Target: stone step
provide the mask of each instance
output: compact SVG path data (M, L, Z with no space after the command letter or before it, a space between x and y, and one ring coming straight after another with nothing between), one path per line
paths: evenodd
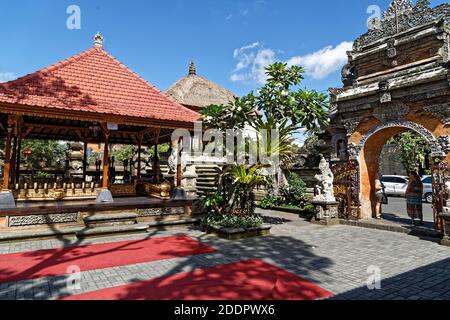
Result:
M131 225L127 225L109 226L94 227L86 228L77 232L76 233L77 238L97 237L106 236L114 234L125 234L142 233L146 233L148 228L148 224L135 224Z
M13 242L42 239L65 238L75 238L75 234L86 227L66 227L68 228L54 229L56 228L51 229L33 230L12 231L4 232L0 233L0 242Z
M184 218L172 220L156 221L148 223L149 228L151 229L155 228L168 227L180 226L189 225L193 225L198 224L202 221L202 217L194 217L196 218L191 217L188 217Z
M125 213L103 214L96 214L84 217L84 222L88 227L95 226L110 226L125 225L129 225L136 224L138 216L136 213L129 212L131 213Z
M201 176L197 178L197 184L202 182L207 183L215 183L217 181L217 177L211 177Z
M84 217L84 221L88 221L92 222L95 221L116 220L121 220L126 219L124 220L131 219L135 219L139 216L135 213L131 212L126 212L128 213L123 213L103 214L96 214Z

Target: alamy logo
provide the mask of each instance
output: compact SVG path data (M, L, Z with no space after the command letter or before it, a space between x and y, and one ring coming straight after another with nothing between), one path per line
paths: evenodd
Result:
M69 293L73 293L82 289L81 286L81 270L79 266L74 265L67 267L67 274L69 274L69 276L66 281L66 286Z
M369 266L367 269L367 274L369 274L369 276L367 280L367 288L370 290L380 290L381 288L381 268L377 266Z
M377 30L381 29L381 22L382 18L381 9L379 6L375 5L370 5L367 9L367 14L371 15L368 17L367 22L367 26L369 30Z
M79 6L75 5L70 5L69 7L68 5L66 12L69 16L66 21L66 25L69 30L80 30L81 28L81 10Z

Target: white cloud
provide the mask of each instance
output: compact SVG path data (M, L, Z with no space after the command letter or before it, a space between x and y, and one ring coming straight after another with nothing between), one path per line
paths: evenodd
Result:
M286 62L290 65L299 65L304 67L307 74L311 75L314 79L319 80L326 78L330 74L340 69L347 61L347 51L352 50L352 42L343 42L333 48L332 46L328 46L315 52L302 56L292 57Z
M233 56L237 61L236 66L229 79L234 82L255 82L259 84L264 84L266 80L265 68L279 59L277 59L275 50L269 48L265 48L258 42L253 43L234 50ZM352 42L342 42L335 47L328 46L317 51L303 56L297 56L290 58L285 62L289 65L299 65L304 67L307 74L317 80L323 79L332 73L339 70L347 61L347 51L352 50ZM282 55L282 51L276 51Z
M15 73L11 72L0 72L0 83L1 83L16 79L17 77Z
M259 42L254 43L234 50L233 57L237 60L237 64L230 78L231 81L236 82L250 82L263 83L266 81L265 68L269 65L275 62L275 52L271 49L263 48Z
M225 19L227 21L231 20L233 18L233 14L229 14Z

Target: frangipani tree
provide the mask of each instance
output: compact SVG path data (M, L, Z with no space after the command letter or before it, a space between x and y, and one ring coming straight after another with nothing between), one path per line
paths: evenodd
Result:
M266 168L271 167L270 172L278 172L280 163L289 163L296 148L294 144L295 140L294 136L302 130L314 131L328 123L328 99L327 95L314 91L300 88L304 71L301 67L288 65L284 63L274 63L266 68L267 82L262 88L241 98L237 98L228 105L212 105L202 110L202 121L207 128L224 130L229 129L237 129L252 128L256 132L258 161L246 173L259 176ZM246 169L240 165L231 168L225 175L234 175L237 179ZM245 192L252 192L253 188L247 188ZM240 195L240 197L250 199L250 196L246 197ZM278 136L272 140L274 134ZM266 152L261 152L263 147ZM265 155L263 160L261 154ZM275 164L274 159L278 159Z

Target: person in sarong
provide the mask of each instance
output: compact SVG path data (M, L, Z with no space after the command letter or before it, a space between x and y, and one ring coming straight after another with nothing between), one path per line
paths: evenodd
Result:
M424 224L423 223L423 184L421 178L417 172L412 172L410 175L408 187L406 191L407 214L412 220L413 225L416 225L416 220L420 220L420 225Z

